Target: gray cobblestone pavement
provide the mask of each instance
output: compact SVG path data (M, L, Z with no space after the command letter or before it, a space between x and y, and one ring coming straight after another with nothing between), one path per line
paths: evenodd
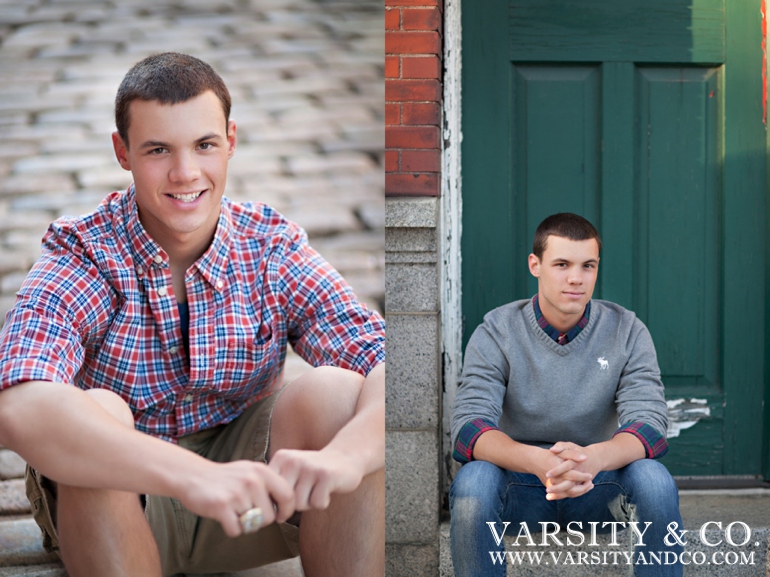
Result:
M27 271L39 254L39 241L53 217L90 212L109 191L127 187L131 174L119 168L111 149L113 97L123 75L134 62L153 52L178 49L209 61L222 75L233 94L233 117L239 126L239 145L230 167L227 194L235 200L262 200L307 228L313 245L341 271L364 301L382 311L384 298L383 105L383 13L378 3L304 0L179 1L175 2L67 0L0 1L0 320L4 318ZM289 370L298 365L293 358Z
M139 0L0 0L0 323L14 301L14 295L39 252L40 240L49 223L59 215L89 213L109 191L126 188L132 178L115 161L111 145L113 96L123 75L133 63L154 52L173 50L189 53L208 61L223 77L233 96L232 117L238 125L239 145L231 162L226 195L235 200L258 200L268 203L306 228L312 244L345 276L363 301L382 312L384 303L384 84L384 32L382 3L369 0L177 0L172 2ZM0 552L0 575L59 575L63 572L23 536L30 535L25 505L19 500L21 465L16 455L0 450L0 550L11 550L8 539L15 539L22 556L14 560ZM265 572L248 572L249 577L299 575L296 563ZM293 355L286 370L289 378L305 369L303 363Z

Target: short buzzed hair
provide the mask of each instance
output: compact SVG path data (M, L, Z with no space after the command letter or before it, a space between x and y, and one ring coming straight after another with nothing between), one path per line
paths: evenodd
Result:
M163 104L175 104L187 101L209 90L213 91L222 104L226 125L229 120L231 107L231 98L229 92L222 79L210 65L195 57L173 52L167 52L150 56L135 64L128 72L121 83L116 96L115 105L115 118L117 130L124 143L128 148L128 129L130 124L129 107L133 100L157 101Z
M533 253L537 258L541 260L546 248L548 236L552 235L576 241L595 239L600 252L602 244L598 231L587 219L572 213L558 213L545 218L539 225L535 233L533 245Z

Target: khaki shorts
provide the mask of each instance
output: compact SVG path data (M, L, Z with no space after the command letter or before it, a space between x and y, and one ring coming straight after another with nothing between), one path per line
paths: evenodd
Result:
M147 496L146 515L159 548L164 576L179 573L206 573L238 571L287 559L298 555L298 527L290 523L268 525L256 533L233 538L227 537L218 522L197 516L184 508L178 500L165 497ZM281 391L265 399L258 401L232 422L180 438L179 445L218 463L244 459L265 462L269 443L269 430L273 407ZM28 466L26 477L27 496L32 506L33 516L43 534L43 545L46 551L60 553L56 525L55 484Z

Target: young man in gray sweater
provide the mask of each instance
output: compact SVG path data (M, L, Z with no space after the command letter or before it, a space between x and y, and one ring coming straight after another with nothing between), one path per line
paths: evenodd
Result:
M611 302L591 299L597 277L601 240L592 224L578 215L562 213L545 218L536 232L528 269L538 280L538 293L533 298L512 302L488 313L469 341L452 417L452 439L455 459L463 463L450 491L452 557L456 576L506 576L504 532L518 538L516 550L526 551L532 534L542 530L542 540L559 528L571 534L570 541L547 539L580 561L572 544L593 542L590 534L628 527L635 542L634 555L622 555L623 546L591 550L600 554L584 561L616 565L620 572L633 565L636 575L682 575L681 546L669 533L669 527L682 529L677 488L666 468L655 460L668 451L666 440L667 409L655 351L649 332L635 314Z

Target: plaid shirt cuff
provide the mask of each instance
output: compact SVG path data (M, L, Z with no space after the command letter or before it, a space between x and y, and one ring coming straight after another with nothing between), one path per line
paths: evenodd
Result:
M630 433L640 440L644 447L647 458L657 459L663 457L668 451L668 445L665 437L660 434L651 426L645 423L637 421L628 423L620 427L616 432L614 436L620 433Z
M473 460L473 449L478 438L485 432L491 430L499 430L498 427L485 419L477 418L465 424L460 431L453 453L453 458L460 463L464 464Z

